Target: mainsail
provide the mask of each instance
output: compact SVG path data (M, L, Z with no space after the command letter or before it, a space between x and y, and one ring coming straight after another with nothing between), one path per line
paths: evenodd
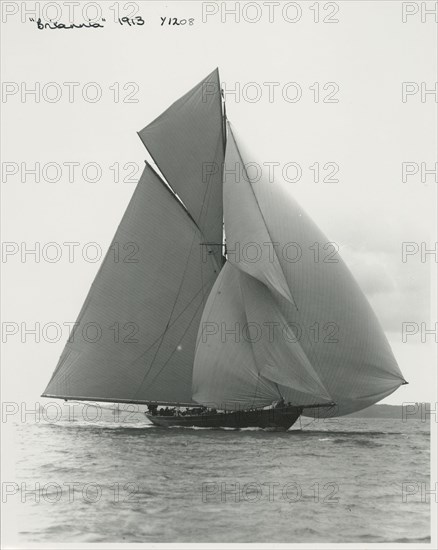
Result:
M237 407L249 405L250 396L244 389L244 378L251 378L253 389L255 374L260 378L256 393L257 404L266 404L273 396L259 390L276 381L276 394L297 405L323 403L326 398L337 406L327 409L319 414L342 415L367 407L396 390L404 381L385 336L368 302L338 254L333 257L333 247L296 202L278 185L271 183L263 176L256 181L250 181L244 167L252 159L239 151L233 135L229 130L224 171L224 213L226 238L231 234L233 249L227 264L216 282L204 311L198 338L193 381L195 399L203 403L218 402ZM236 234L242 237L244 246L253 235L269 236L269 242L255 241L259 250L259 257L250 265L241 248L236 251ZM240 335L232 336L231 332L237 323L244 332L244 324L252 324L265 335L251 344ZM252 209L242 221L234 199L245 196L249 197L244 210ZM274 252L269 263L262 251L263 247ZM266 336L269 326L278 329L271 339ZM233 311L230 315L229 294L234 291ZM235 178L236 163L241 162L239 173L246 177ZM247 356L246 362L235 361L243 354ZM244 348L252 347L252 359ZM284 290L284 279L291 297ZM265 283L257 288L254 281ZM228 267L232 262L235 273ZM311 408L306 414L314 414ZM215 323L219 331L214 332Z
M205 303L222 264L222 247L205 245L209 242L222 243L222 170L224 151L221 98L216 70L140 133L169 182L165 182L148 164L145 169L100 269L92 285L78 318L76 325L43 396L79 399L139 402L192 403L192 372L197 332ZM122 252L116 261L114 253L116 249ZM131 259L128 253L134 249L138 251ZM174 193L173 188L179 193L180 199Z

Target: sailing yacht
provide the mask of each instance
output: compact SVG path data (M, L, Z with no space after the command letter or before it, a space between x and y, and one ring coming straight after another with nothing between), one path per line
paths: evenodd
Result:
M148 405L147 419L158 426L249 427L288 429L301 416L339 416L363 409L393 393L405 381L375 314L345 264L319 229L282 186L269 181L265 174L253 180L248 176L249 157L228 122L217 68L138 133L150 157L87 297L43 397ZM139 252L133 261L115 261L111 249L125 249L135 243ZM98 338L89 336L89 327L97 327ZM329 251L323 259L315 254L315 249Z

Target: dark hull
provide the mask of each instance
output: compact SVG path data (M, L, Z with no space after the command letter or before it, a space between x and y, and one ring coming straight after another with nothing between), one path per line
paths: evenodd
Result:
M185 416L162 416L145 413L147 418L155 425L163 427L192 427L215 428L240 428L255 427L272 429L287 430L293 425L302 413L302 407L289 407L276 408L265 410L240 411L224 413L209 414Z

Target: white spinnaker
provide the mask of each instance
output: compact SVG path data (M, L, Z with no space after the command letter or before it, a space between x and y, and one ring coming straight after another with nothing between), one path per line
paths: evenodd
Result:
M277 243L277 256L294 302L278 297L278 303L284 317L293 327L301 347L329 394L337 405L335 410L326 410L329 415L344 415L364 408L380 400L394 391L403 383L404 379L381 327L367 300L348 269L337 253L335 245L331 244L298 204L282 186L268 181L265 173L259 180L246 184L251 186L273 243ZM243 152L239 145L241 157L245 163L255 160ZM324 415L324 408L319 413Z
M207 297L220 269L213 255L203 258L200 252L204 237L182 206L150 167L146 167L115 235L110 248L91 287L78 318L76 327L62 354L44 395L69 398L88 398L89 400L191 402L193 360L199 323Z

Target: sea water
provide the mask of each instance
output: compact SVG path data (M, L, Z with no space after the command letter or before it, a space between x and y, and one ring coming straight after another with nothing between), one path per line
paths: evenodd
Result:
M4 506L14 510L19 544L29 547L32 543L125 542L281 542L285 543L340 542L430 542L430 424L417 419L375 419L347 417L323 421L302 417L302 431L272 432L255 429L238 430L159 428L151 425L140 411L121 417L106 409L99 419L93 420L78 414L55 419L41 418L15 424L15 478L9 477Z

